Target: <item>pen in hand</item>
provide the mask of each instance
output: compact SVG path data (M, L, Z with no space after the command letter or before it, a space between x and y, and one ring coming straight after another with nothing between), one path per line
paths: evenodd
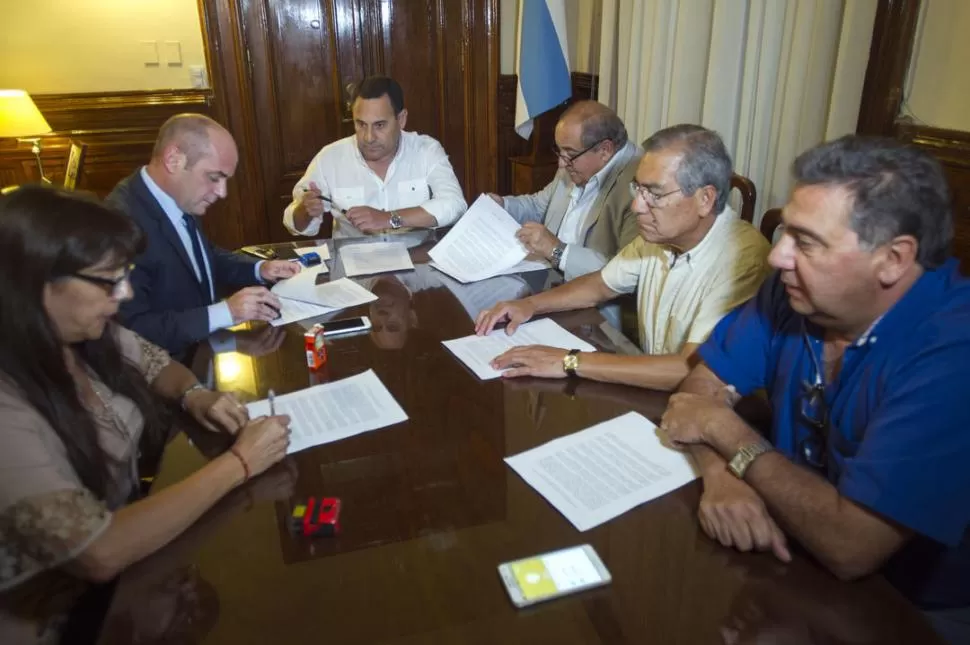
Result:
M330 210L336 212L340 214L346 214L346 210L341 208L337 207L330 197L320 195L320 199L330 205ZM304 193L309 192L310 188L304 187L303 190Z
M268 389L268 399L270 411L270 416L276 416L275 409L275 393L273 389Z

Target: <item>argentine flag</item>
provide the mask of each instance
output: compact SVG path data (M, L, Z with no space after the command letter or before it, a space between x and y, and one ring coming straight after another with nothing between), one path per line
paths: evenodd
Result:
M516 133L528 140L532 132L534 117L555 107L571 96L571 84L568 64L565 7L565 0L519 0L517 73L518 79L515 122Z

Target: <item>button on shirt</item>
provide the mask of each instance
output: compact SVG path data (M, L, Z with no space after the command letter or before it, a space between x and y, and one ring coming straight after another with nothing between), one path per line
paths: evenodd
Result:
M145 184L172 224L182 243L186 256L194 271L197 279L201 282L200 269L194 256L190 234L183 219L183 213L174 200L157 185L147 173L146 168L142 167L140 174ZM235 324L227 301L222 301L207 306L209 329L210 333L219 329L230 327ZM210 287L210 299L215 300L215 285L213 281L209 258L207 254L203 252L204 269L206 273ZM262 261L255 265L255 279L262 281L259 271Z
M619 293L637 292L637 306L641 348L646 354L659 355L678 354L687 343L698 344L704 342L722 317L756 293L768 271L766 260L770 247L764 237L748 223L741 220L730 207L726 206L701 242L687 252L676 255L667 247L647 242L640 236L628 245L602 269L601 276L607 287Z
M821 473L847 498L914 531L915 535L884 567L885 576L914 602L926 609L970 606L970 467L970 303L970 282L959 275L955 259L937 269L925 272L911 288L861 339L846 348L838 377L823 391L830 417L826 443L827 467ZM821 361L824 331L792 310L784 287L777 274L768 279L756 297L724 318L699 351L709 368L743 395L765 387L773 407L772 444L794 463L806 465L801 446L811 430L800 415L804 385L816 382L817 370L811 351Z
M440 143L431 137L411 132L402 132L398 150L383 180L368 166L359 151L355 136L349 136L326 146L314 157L303 176L294 187L292 203L284 210L283 225L293 234L312 236L319 232L322 218L313 218L304 231L295 228L293 215L296 205L311 182L315 182L325 198L329 197L336 207L345 211L355 206L366 206L385 211L421 207L436 219L438 226L447 226L457 220L467 207L462 191L446 153ZM350 224L343 214L334 212L334 238L355 237L365 235Z

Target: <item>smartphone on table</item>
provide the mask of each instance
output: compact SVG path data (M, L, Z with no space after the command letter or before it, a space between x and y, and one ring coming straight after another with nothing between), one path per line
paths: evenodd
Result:
M371 329L371 322L368 316L362 316L360 317L341 319L323 322L324 330L323 332L324 336L331 336L367 330Z
M591 545L585 544L499 565L498 572L511 600L516 607L524 607L537 603L611 583L611 575Z

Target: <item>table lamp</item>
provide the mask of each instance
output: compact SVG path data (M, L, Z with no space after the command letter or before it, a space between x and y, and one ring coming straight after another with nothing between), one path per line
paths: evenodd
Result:
M41 148L39 135L51 132L51 128L26 91L20 90L0 89L0 138L16 138L20 141L32 143L32 152L36 159L41 180L46 183L50 183L44 172L41 157Z

